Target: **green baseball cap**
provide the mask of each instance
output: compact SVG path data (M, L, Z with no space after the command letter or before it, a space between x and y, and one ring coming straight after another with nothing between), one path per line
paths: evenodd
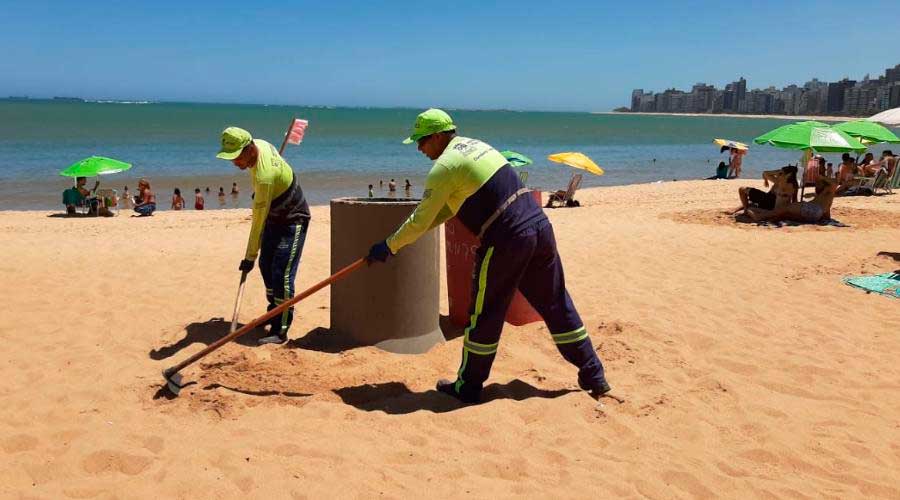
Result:
M406 145L417 141L426 136L445 131L455 130L456 128L450 116L441 109L431 108L418 115L411 135L402 142Z
M232 160L238 157L241 153L242 149L252 141L252 135L247 131L237 127L228 127L222 132L221 141L221 148L216 157L227 160Z

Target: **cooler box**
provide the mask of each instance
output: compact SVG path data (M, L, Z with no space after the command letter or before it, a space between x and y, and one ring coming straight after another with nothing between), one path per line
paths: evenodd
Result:
M475 255L480 243L476 236L469 231L458 219L454 217L445 223L445 243L449 316L451 323L457 326L468 326L470 318L470 308L472 300L472 281ZM517 290L507 312L505 320L512 325L519 326L542 320L539 314L531 306L522 294ZM539 206L542 206L541 191L531 191Z

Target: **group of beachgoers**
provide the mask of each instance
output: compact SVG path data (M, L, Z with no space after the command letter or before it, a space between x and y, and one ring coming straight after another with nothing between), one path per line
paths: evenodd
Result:
M127 209L131 209L140 216L151 216L157 209L157 198L151 187L149 180L145 178L141 178L138 183L138 192L132 197L129 186L125 185L120 198L114 191L108 194L98 193L100 184L99 179L92 189L85 188L87 180L85 177L77 177L75 186L63 192L63 201L68 215L76 215L79 207L86 209L88 215L112 216L111 207L121 207ZM170 210L183 210L187 208L187 203L181 192L180 188L176 187L171 198ZM205 210L205 198L210 195L210 187L206 186L204 194L199 187L194 189L194 210ZM234 181L230 193L233 205L237 205L240 192L238 185ZM225 208L227 204L225 189L220 186L217 195L220 208Z
M831 208L835 196L855 194L861 185L874 185L864 182L882 176L889 180L898 166L898 158L889 150L885 150L879 159L875 160L873 153L868 153L860 160L856 160L848 153L842 154L842 161L837 170L820 155L813 156L807 166L801 186L797 166L790 165L774 170L764 171L762 175L765 187L772 187L767 191L746 186L738 189L741 206L730 212L736 215L742 212L755 222L773 222L788 221L817 224L829 221L831 217ZM801 187L815 186L815 196L807 202L799 198Z
M194 210L205 210L205 197L210 195L210 189L207 185L204 196L199 187L194 189ZM170 208L173 210L182 210L186 208L186 202L181 193L180 189L176 187L173 194ZM220 209L226 207L226 194L223 187L220 186L217 195ZM235 206L240 192L236 182L233 182L230 194Z
M388 192L388 196L392 198L397 196L397 183L392 177L387 184ZM408 179L405 179L404 191L407 198L411 197L411 193L412 185ZM368 184L368 198L375 198L375 190L373 184ZM378 185L380 192L383 192L385 183L383 179L379 179Z

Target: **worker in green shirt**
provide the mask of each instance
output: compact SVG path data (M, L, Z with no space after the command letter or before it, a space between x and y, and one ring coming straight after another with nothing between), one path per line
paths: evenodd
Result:
M273 145L261 139L253 139L249 132L237 127L228 127L222 132L221 149L216 157L230 161L241 170L249 170L253 191L252 224L245 254L239 265L239 270L248 272L253 269L255 261L259 255L259 265L265 286L269 311L294 296L294 283L310 220L310 211L299 182L290 166L280 155ZM259 340L259 344L284 343L293 319L293 306L271 320L269 334Z
M565 359L577 367L579 385L598 399L610 391L602 364L593 347L587 331L566 289L562 265L557 250L552 226L541 208L502 155L489 145L479 140L456 135L456 127L449 115L440 109L430 109L417 116L412 135L403 143L417 143L419 150L435 162L425 181L423 199L404 223L385 240L372 246L368 256L369 262L383 262L427 232L455 215L481 242L476 254L473 295L469 324L464 333L462 359L456 380L440 380L436 389L467 403L477 403L495 357L507 310L518 288L544 320L558 349Z

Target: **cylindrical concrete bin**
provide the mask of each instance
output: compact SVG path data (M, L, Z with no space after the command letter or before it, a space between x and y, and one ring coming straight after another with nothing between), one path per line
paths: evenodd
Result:
M449 318L452 324L459 326L467 326L470 320L475 254L480 244L479 239L461 223L458 219L454 217L445 223L445 246L447 277L447 287L449 307ZM519 326L543 320L540 315L532 307L521 293L517 290L505 316L505 321L515 326ZM532 195L540 207L542 205L541 191L532 191Z
M356 272L331 286L331 330L334 334L364 345L373 345L390 352L415 354L426 352L434 345L445 340L439 326L439 298L440 276L439 241L438 231L429 231L415 243L406 247L384 264L377 263ZM371 246L393 233L413 211L419 200L411 199L374 198L341 198L331 200L331 269L333 273L367 254Z

